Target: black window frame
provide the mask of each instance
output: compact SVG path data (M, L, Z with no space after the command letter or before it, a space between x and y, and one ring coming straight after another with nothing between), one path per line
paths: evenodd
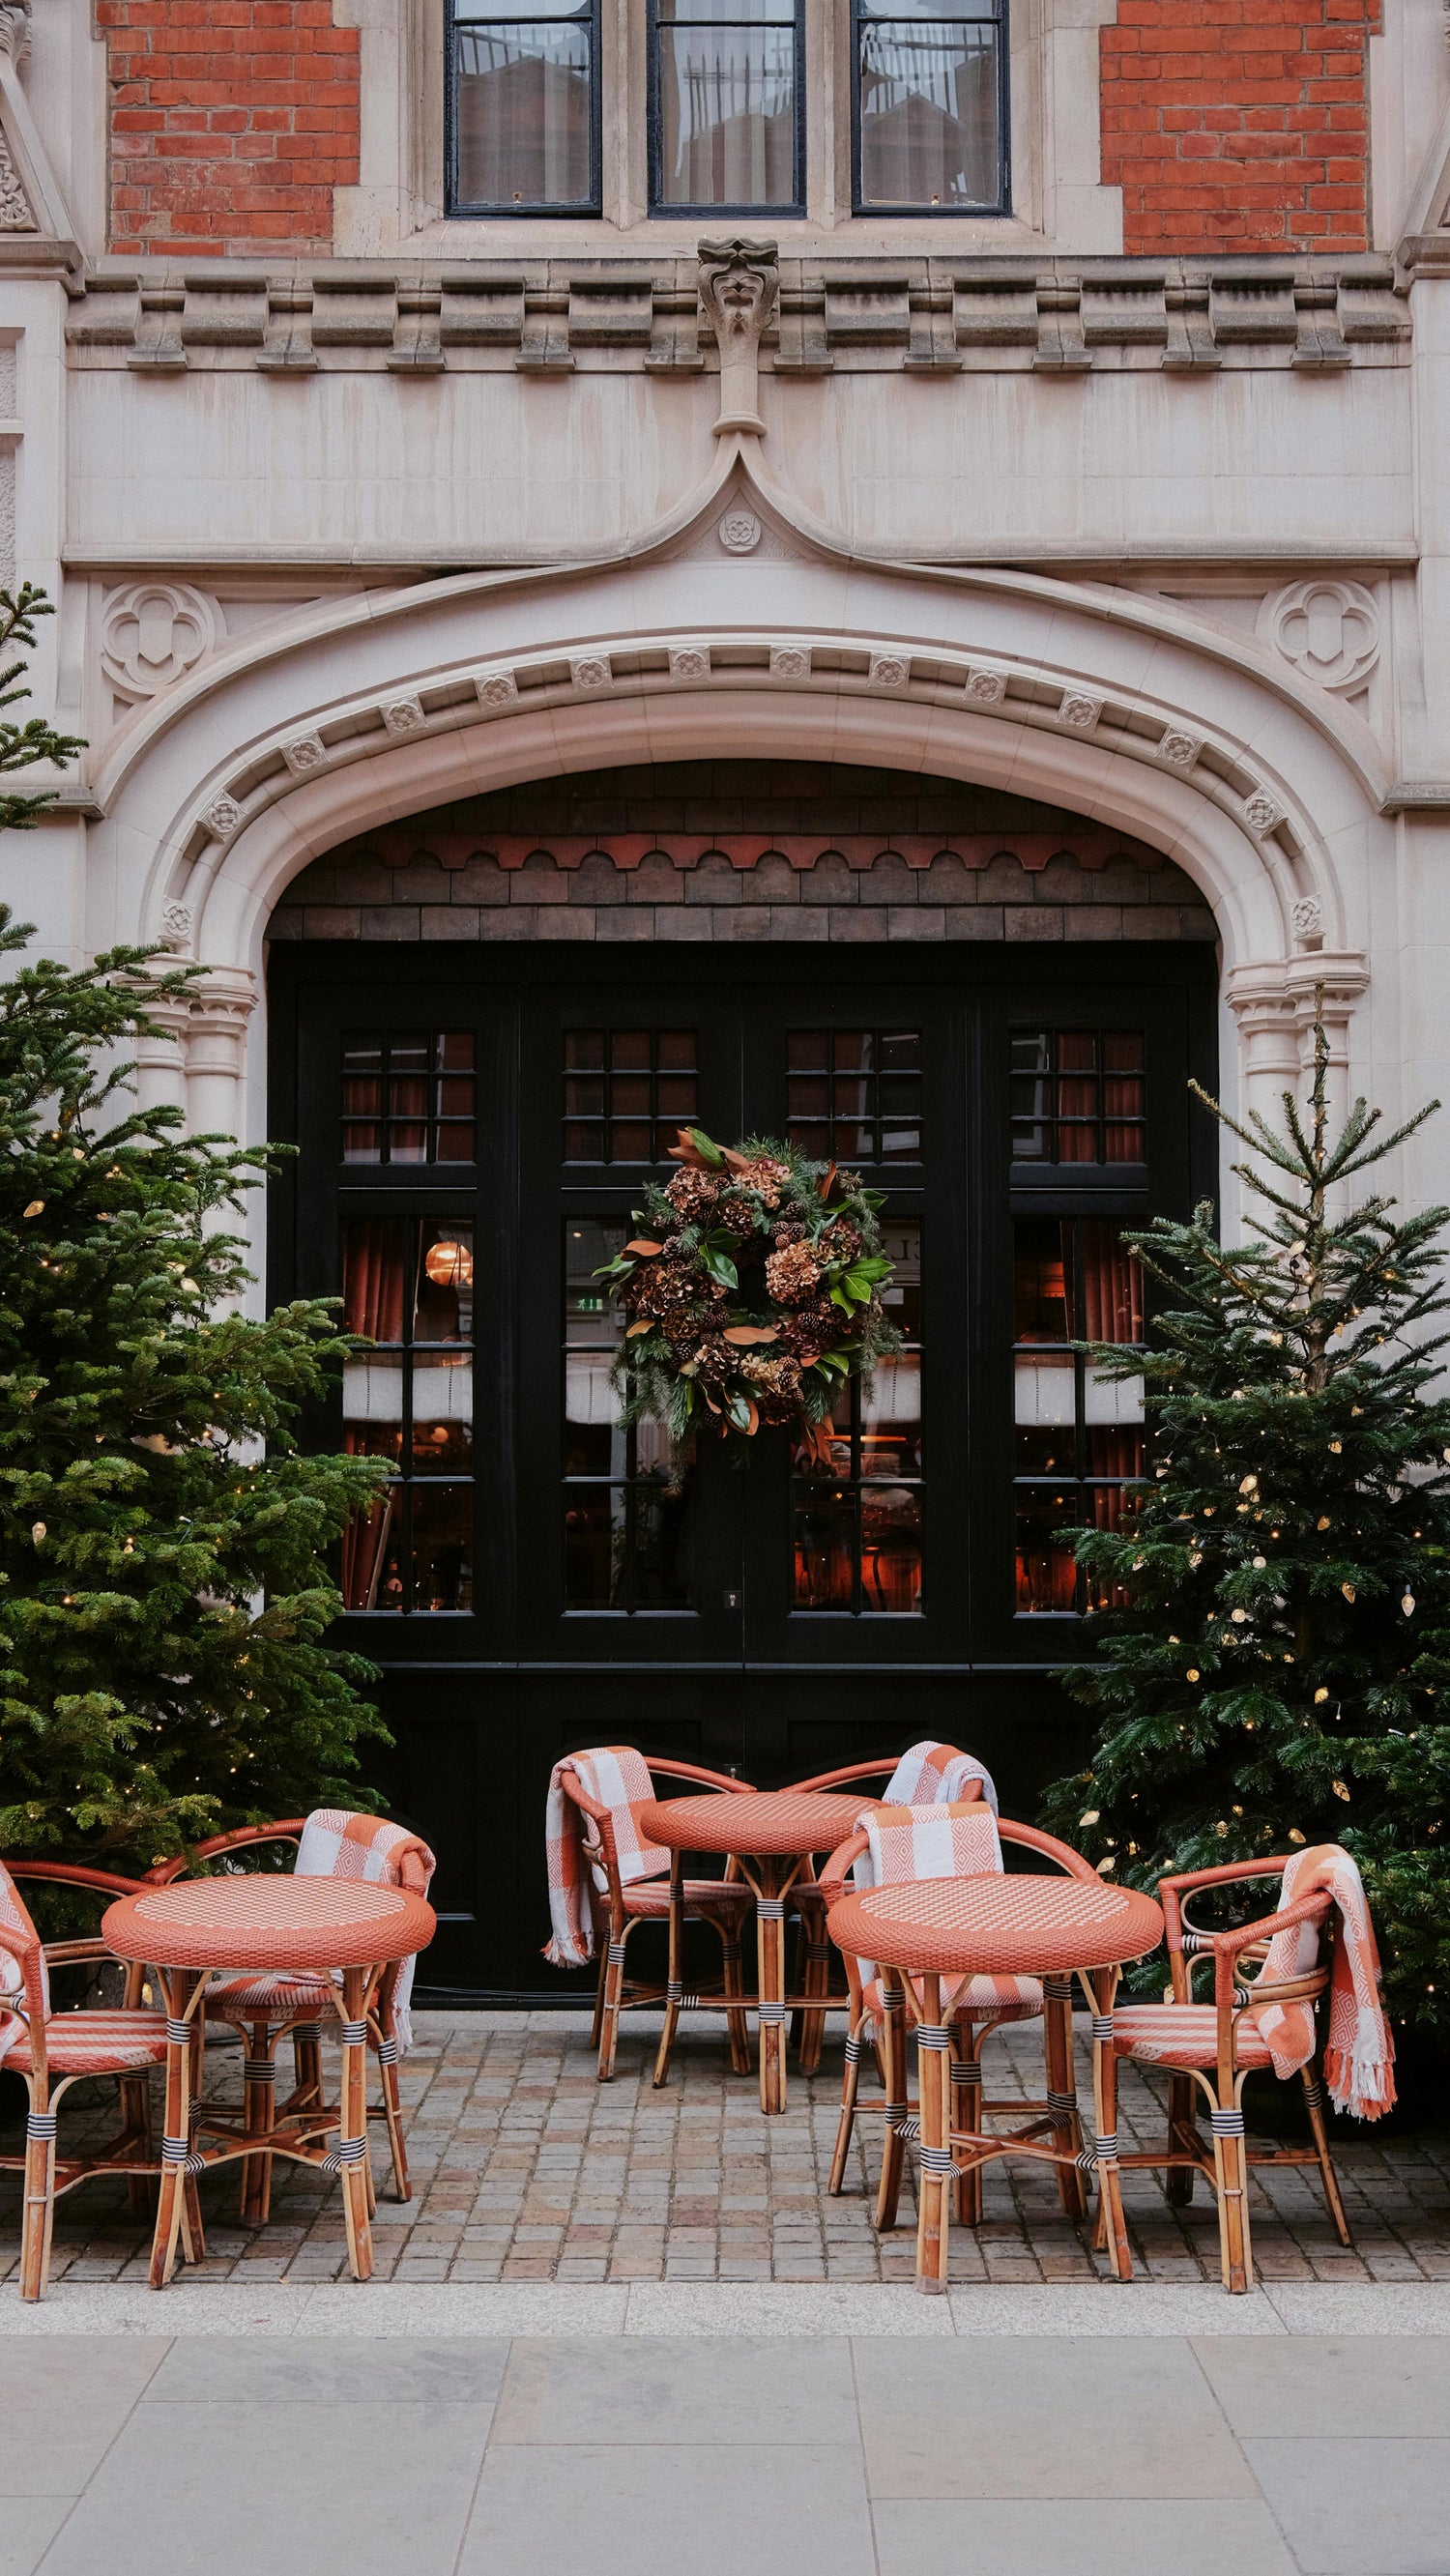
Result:
M864 0L851 0L851 55L849 71L851 108L851 211L853 218L969 219L982 217L1003 218L1011 215L1010 46L1010 0L992 0L979 11L980 17L992 16L997 26L997 112L998 116L997 191L995 202L966 205L934 205L922 202L866 199L862 184L861 44L863 26L889 17L888 10L869 7Z
M736 201L688 203L663 200L663 115L661 89L661 52L657 0L646 0L646 55L647 207L650 220L712 220L728 216L772 217L789 220L803 219L806 213L806 125L804 0L793 0L793 198L788 202Z
M492 8L486 18L465 6L465 0L446 0L444 65L445 185L445 216L488 221L546 217L561 220L597 220L603 211L602 163L602 49L601 0L585 0L569 18L561 16L556 23L587 22L590 39L589 134L590 180L588 202L532 201L504 205L466 201L460 193L457 150L457 37L460 27L471 24L528 24L538 15L521 0Z

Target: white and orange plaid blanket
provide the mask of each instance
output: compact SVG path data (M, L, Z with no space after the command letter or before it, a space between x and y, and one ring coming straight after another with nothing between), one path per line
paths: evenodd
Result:
M542 1955L560 1969L586 1966L595 1957L595 1931L583 1853L581 1812L562 1786L561 1771L571 1767L589 1797L610 1812L621 1881L624 1885L669 1870L669 1850L640 1841L637 1811L655 1795L644 1758L631 1746L612 1746L577 1752L553 1768L546 1805L546 1840L552 1933ZM594 1882L602 1892L607 1884L603 1871L594 1866Z
M974 1781L980 1783L980 1795L995 1815L998 1811L998 1795L989 1772L972 1757L942 1743L924 1739L902 1755L883 1794L883 1803L907 1809L966 1799Z
M1003 1860L995 1815L985 1796L967 1801L909 1805L881 1804L867 1811L860 1820L867 1837L867 1850L854 1862L852 1874L856 1888L898 1885L924 1879L1002 1874ZM1035 1980L1006 1974L970 1979L972 2001L979 2011L994 1998L1005 2011L1016 2005L1036 2009L1042 1992ZM874 1962L859 1962L863 1988L873 1986L879 1973Z
M421 1893L427 1894L436 1865L433 1854L417 1835L386 1818L352 1811L315 1810L306 1818L298 1846L293 1875L400 1885L404 1850L416 1853L422 1878ZM411 1955L402 1962L393 1998L393 2033L400 2055L406 2055L413 2044L411 2001L417 1958Z
M1340 1918L1330 1982L1328 2035L1324 2054L1325 2078L1335 2107L1365 2120L1378 2118L1395 2104L1394 2042L1380 1993L1380 1964L1372 1922L1359 1870L1350 1855L1338 1845L1310 1846L1295 1855L1283 1874L1280 1908L1319 1890L1328 1890ZM1281 2078L1310 2062L1316 2041L1312 2002L1267 2003L1254 2015ZM1263 1972L1265 1983L1307 1975L1317 1960L1319 1935L1314 1924L1291 1927L1271 1940Z

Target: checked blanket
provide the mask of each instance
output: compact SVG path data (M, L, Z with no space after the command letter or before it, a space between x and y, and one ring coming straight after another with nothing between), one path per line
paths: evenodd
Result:
M1395 2105L1394 2042L1380 1994L1380 1962L1372 1923L1359 1869L1340 1845L1311 1846L1293 1856L1283 1874L1280 1907L1320 1890L1328 1890L1340 1919L1330 1981L1328 2036L1324 2060L1326 2082L1335 2107L1360 2119L1376 2119ZM1315 2045L1313 2003L1292 2002L1265 2005L1254 2015L1281 2078L1310 2062ZM1271 1939L1263 1973L1265 1983L1305 1975L1316 1965L1319 1931L1310 1923L1289 1928Z
M867 1836L867 1850L854 1862L852 1874L855 1887L897 1885L923 1879L1002 1874L1003 1860L996 1816L984 1797L927 1805L879 1805L865 1812L860 1822ZM1035 1979L1008 1974L975 1976L967 1980L950 2009L971 2011L975 2018L1033 2013L1041 2008L1041 1987ZM864 1990L877 1988L876 1963L861 1960L858 1966ZM971 1772L985 1779L975 1763Z
M883 1794L883 1803L896 1807L913 1808L970 1798L972 1782L980 1783L980 1796L995 1815L999 1810L998 1796L991 1776L979 1762L951 1746L926 1739L913 1746L900 1758Z
M576 1753L553 1767L546 1804L546 1840L552 1933L542 1955L560 1968L583 1967L595 1957L595 1931L582 1848L582 1813L561 1785L563 1770L572 1768L589 1798L609 1811L621 1883L625 1885L669 1871L670 1852L640 1840L638 1811L655 1796L645 1758L631 1746L609 1746ZM593 1878L602 1893L608 1882L596 1865Z

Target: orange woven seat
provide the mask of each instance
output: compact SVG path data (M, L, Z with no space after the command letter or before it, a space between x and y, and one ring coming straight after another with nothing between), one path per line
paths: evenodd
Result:
M114 2075L166 2061L166 2021L163 2013L128 2010L81 2010L53 2015L45 2026L46 2053L52 2076ZM32 2064L29 2033L22 2028L0 2055L0 2066L24 2074Z
M743 1912L752 1900L752 1891L746 1884L721 1880L684 1880L684 1902L688 1907L728 1904ZM634 1882L623 1889L625 1913L642 1918L663 1920L668 1918L670 1891L668 1878L653 1881Z
M1114 2053L1148 2063L1183 2069L1213 2068L1218 2060L1218 2015L1214 2005L1157 2004L1119 2007L1112 2016ZM1270 2052L1251 2015L1243 2015L1235 2025L1235 2056L1239 2069L1261 2069L1271 2064Z

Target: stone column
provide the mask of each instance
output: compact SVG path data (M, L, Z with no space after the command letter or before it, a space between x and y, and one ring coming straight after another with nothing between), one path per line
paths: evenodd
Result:
M255 976L246 968L211 966L190 1009L187 1078L188 1125L193 1132L242 1136L244 1129L242 1092L247 1024L256 1000Z

